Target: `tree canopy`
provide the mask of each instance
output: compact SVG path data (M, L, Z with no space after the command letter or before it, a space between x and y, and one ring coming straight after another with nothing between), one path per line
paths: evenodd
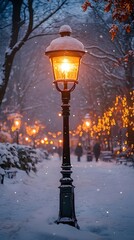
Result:
M92 8L94 7L93 2L103 3L104 5L104 9L103 7L105 13L111 12L114 23L110 28L110 32L112 40L114 40L114 38L116 35L119 29L117 24L115 23L119 23L122 27L122 28L126 30L127 33L129 33L132 31L134 24L134 1L132 0L102 0L93 0L92 3L88 0L87 0L83 3L82 7L83 11L85 11L89 8L88 7Z
M46 30L49 24L51 25L52 23L53 22L48 24L49 19L51 19L62 7L67 1L68 0L53 1L53 3L49 3L51 2L47 1L39 0L41 1L33 0L17 0L19 1L13 0L0 0L0 11L3 15L2 17L6 19L5 22L7 21L9 23L5 26L1 26L1 29L11 26L10 27L9 31L11 32L10 37L9 44L6 49L4 62L1 74L0 75L0 106L5 95L11 72L12 67L15 57L17 53L22 47L29 38L34 36L32 35L42 34L42 30L41 26L43 26L45 30ZM39 30L38 32L36 31Z

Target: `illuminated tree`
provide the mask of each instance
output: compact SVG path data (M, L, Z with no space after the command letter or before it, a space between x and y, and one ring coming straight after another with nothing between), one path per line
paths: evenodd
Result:
M101 56L98 55L98 58L107 57L107 60L109 57L113 57L113 63L115 63L115 66L119 65L119 72L121 72L121 67L123 74L120 79L123 84L120 84L120 88L122 92L116 94L116 95L125 94L127 101L129 111L127 131L128 133L128 146L132 146L134 143L133 133L131 123L134 121L132 111L133 105L132 101L133 97L134 83L134 39L133 35L134 31L134 1L130 0L120 0L122 1L114 0L107 0L105 1L95 0L91 2L87 0L82 6L83 10L86 11L90 7L93 11L106 26L111 35L112 42L118 45L118 49L120 48L118 56L115 56L102 51L106 55L101 54ZM110 69L110 64L109 66L103 62L104 67L103 72L107 72L111 77L110 82L116 77L111 74L111 71L104 71ZM107 20L104 19L104 14L100 13L100 9L104 12L106 17L107 15ZM101 51L98 45L93 47L95 48ZM90 46L91 51L89 55L92 55L92 46ZM119 87L118 83L117 84Z
M40 128L39 124L37 123L39 122L35 122L35 124L31 126L27 125L26 126L26 131L28 135L29 136L30 136L33 142L33 146L35 149L35 140Z
M105 112L104 112L103 116L98 118L98 123L93 126L94 134L98 133L98 136L102 135L100 136L106 135L109 142L109 138L111 137L111 131L114 126L115 126L119 127L116 130L116 135L118 132L120 145L121 146L123 141L127 146L130 146L133 150L133 146L134 126L134 96L131 92L131 104L127 102L127 98L124 94L124 96L117 96L113 105L113 107L111 107ZM122 130L125 129L126 129L125 134L126 132L126 137L123 137L123 139L121 139L122 137ZM129 129L132 135L129 135Z

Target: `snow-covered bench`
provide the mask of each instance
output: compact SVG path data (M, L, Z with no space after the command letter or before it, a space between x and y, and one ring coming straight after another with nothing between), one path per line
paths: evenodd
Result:
M113 158L113 155L111 151L106 151L102 153L102 157L103 161L107 162L111 162Z
M134 155L132 155L128 157L126 156L128 155L125 155L120 157L119 155L116 159L116 163L118 164L122 164L127 165L131 167L131 166L134 167Z
M17 170L13 169L7 169L9 170L5 170L5 174L6 174L9 179L10 177L10 179L15 177L17 172Z
M122 164L127 165L127 160L128 159L124 158L117 157L116 160L117 165L118 164Z

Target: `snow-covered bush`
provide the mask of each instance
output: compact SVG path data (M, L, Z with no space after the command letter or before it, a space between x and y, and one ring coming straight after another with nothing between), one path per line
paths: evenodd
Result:
M28 174L32 169L35 173L36 171L35 163L36 165L38 161L38 157L36 153L36 150L31 148L32 147L25 147L20 145L18 149L18 154L19 162L21 166L21 169L26 171Z
M2 143L6 143L7 142L12 143L12 139L10 134L4 131L0 131L0 142Z
M18 163L19 163L18 154L16 148L13 144L8 144L10 143L4 144L0 143L0 166L5 169L10 169L8 168L15 167L17 162Z
M0 167L4 169L17 168L26 171L27 175L31 170L35 172L37 171L36 166L37 163L47 158L46 152L40 149L34 149L31 147L26 146L22 145L12 144L7 143L7 144L0 143Z

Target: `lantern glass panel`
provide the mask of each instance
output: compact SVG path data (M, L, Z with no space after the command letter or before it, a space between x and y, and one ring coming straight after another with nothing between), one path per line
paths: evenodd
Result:
M52 58L52 62L54 74L55 81L70 81L74 82L77 81L78 77L78 73L80 61L80 57L68 56L57 56Z
M21 123L21 119L17 118L14 120L14 124L16 128L20 128Z

